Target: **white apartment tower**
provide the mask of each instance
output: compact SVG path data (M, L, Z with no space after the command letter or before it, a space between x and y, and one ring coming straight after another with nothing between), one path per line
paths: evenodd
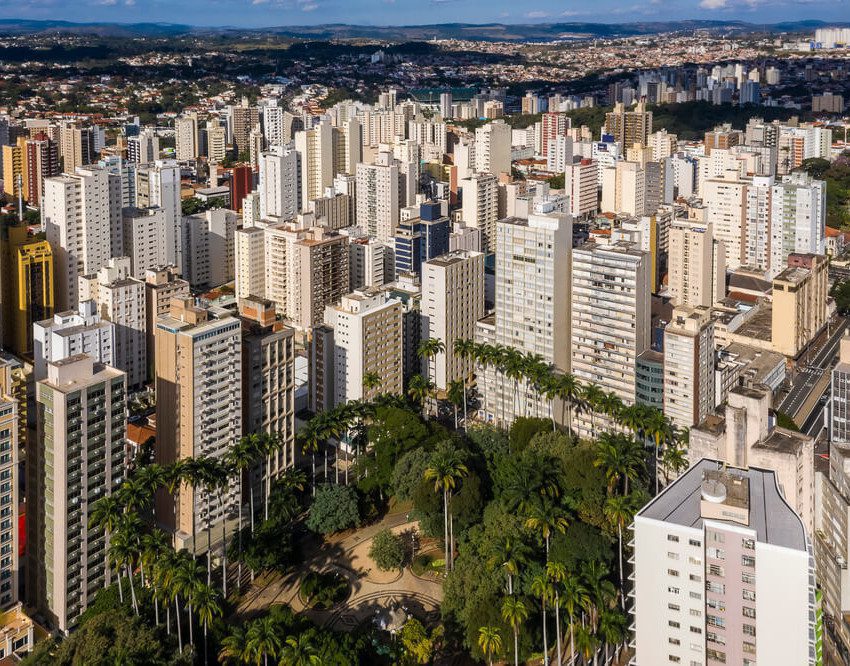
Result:
M30 602L59 631L67 634L100 590L112 580L111 568L107 563L108 542L103 530L89 527L90 512L98 498L117 491L125 476L126 380L124 373L96 362L88 355L76 355L49 364L47 377L36 384L37 420L37 438L28 455L28 496L27 529L28 541L27 592Z
M746 236L745 231L748 182L740 177L738 171L727 169L720 178L709 178L703 183L701 191L702 197L707 207L705 221L712 224L715 236L719 240L723 241L726 252L726 265L731 270L735 270L746 262Z
M109 257L121 255L121 178L105 169L94 166L78 168L74 175L65 175L45 179L42 207L42 217L47 239L53 250L55 266L57 311L76 308L78 301L78 277L96 271L108 262Z
M462 202L461 217L466 226L479 229L481 234L482 250L486 253L493 253L496 249L496 224L499 217L499 186L497 176L487 173L478 173L472 175L468 178L461 180L459 184L461 191Z
M525 354L540 355L545 362L563 371L569 371L570 309L570 249L572 241L572 224L568 215L532 213L527 220L515 218L500 220L496 226L496 308L494 342L520 351ZM521 382L519 389L521 400L515 401L512 383L500 380L491 370L479 375L484 377L484 416L486 420L509 424L519 415L524 415L524 407L534 403L537 395ZM545 400L531 413L549 414L549 402Z
M633 666L741 664L780 664L814 666L816 661L814 565L809 538L797 513L785 502L775 472L757 467L738 469L713 460L702 459L640 511L634 519L634 654Z
M422 322L422 339L439 339L445 346L445 351L428 360L429 368L427 376L433 378L437 391L447 391L451 382L470 378L475 370L472 359L463 359L454 353L454 344L457 339L474 339L476 322L484 316L484 255L479 252L459 250L432 259L422 264L422 298L421 302Z
M301 210L306 210L310 201L323 196L325 189L333 185L334 174L333 128L329 122L323 122L314 128L297 132L295 136L295 149L300 157L300 164Z
M289 147L274 145L268 151L261 153L259 163L259 219L287 221L295 219L301 208L299 154Z
M115 367L126 373L127 383L131 389L143 388L147 375L145 282L132 278L130 269L131 263L129 257L111 258L108 265L100 268L96 274L79 278L79 285L81 301L91 300L95 303L101 319L114 323L114 349Z
M181 231L182 214L181 209L181 180L180 167L175 160L159 160L150 165L141 165L137 171L136 191L137 195L137 206L141 208L152 207L159 207L164 212L164 243L166 263L179 266L182 260ZM112 256L121 256L123 252L114 252Z
M196 159L199 155L199 143L198 120L197 115L193 113L180 117L175 120L175 133L176 159L180 161L190 161Z
M650 330L651 258L649 254L638 249L635 244L623 241L604 246L591 241L573 250L572 262L571 309L571 356L572 374L585 385L596 384L605 392L613 392L626 404L634 404L636 384L635 366L637 357L649 348Z
M475 130L475 171L483 173L490 173L498 176L501 173L511 173L511 127L502 120L495 120Z
M390 153L379 153L375 164L358 164L356 171L356 223L370 235L385 243L393 243L394 234L400 218L400 202L399 165Z

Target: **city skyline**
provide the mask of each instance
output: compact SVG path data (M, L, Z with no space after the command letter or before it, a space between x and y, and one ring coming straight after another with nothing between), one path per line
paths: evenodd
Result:
M59 20L80 23L159 23L209 27L261 28L342 24L375 27L437 25L455 22L477 24L496 22L510 25L566 23L577 22L602 25L638 22L693 20L734 21L768 25L786 21L804 21L847 22L849 0L784 0L777 2L762 0L651 0L647 3L636 3L631 0L601 0L590 8L577 2L560 3L555 0L537 0L519 8L507 0L484 2L480 0L427 0L426 4L438 14L428 13L428 21L422 21L422 6L406 0L360 0L348 3L337 0L217 0L212 7L197 0L182 1L178 6L158 0L96 0L86 3L67 3L60 0L37 0L21 3L4 0L0 3L0 20Z

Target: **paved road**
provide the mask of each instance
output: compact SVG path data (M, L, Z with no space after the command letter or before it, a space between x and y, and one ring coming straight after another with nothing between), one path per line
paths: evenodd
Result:
M818 438L822 431L826 426L826 415L827 413L826 406L819 403L818 404L800 430L807 435L816 439Z
M794 419L802 408L821 379L822 375L830 369L832 361L836 356L841 338L847 325L847 320L841 317L835 330L831 334L826 343L821 346L811 359L802 357L808 363L793 381L791 389L779 406L779 410Z

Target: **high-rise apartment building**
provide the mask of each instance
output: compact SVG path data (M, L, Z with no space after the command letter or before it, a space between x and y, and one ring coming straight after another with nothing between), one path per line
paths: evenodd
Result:
M97 499L116 491L125 478L126 380L124 373L99 363L88 355L76 355L49 363L47 376L36 384L37 420L37 437L27 454L27 601L58 631L68 633L101 589L112 581L112 570L107 560L109 543L103 530L90 526L90 513Z
M591 159L582 159L567 164L565 170L565 192L570 198L570 212L574 219L584 219L594 215L598 209L597 180L597 166Z
M400 218L400 192L399 182L400 174L398 161L393 158L391 153L379 153L374 164L358 164L356 170L356 224L384 243L391 243Z
M52 318L33 323L33 357L34 361L33 372L35 381L43 379L47 376L48 364L74 355L85 354L99 362L112 367L116 366L115 347L115 325L101 318L95 302L90 300L80 302L78 309L54 313Z
M607 393L612 392L626 404L634 404L636 389L636 359L649 347L650 329L651 262L649 254L640 250L632 243L621 241L608 246L591 241L573 250L572 263L571 308L571 371L584 385L595 384Z
M323 196L325 189L333 185L334 173L333 146L333 128L329 122L323 122L314 128L296 132L295 137L295 149L299 155L301 176L300 180L301 194L301 210L307 210L309 201Z
M496 280L495 289L496 309L493 342L530 354L539 354L544 362L566 372L570 367L569 349L570 331L570 249L572 242L572 224L568 215L556 213L532 213L527 220L514 218L501 219L496 226ZM524 407L537 401L535 392L521 379L518 388L520 401L515 401L513 386L490 369L478 373L484 380L484 400L483 415L485 419L507 425L513 422L514 418L525 413ZM547 416L550 411L549 400L544 400L531 412Z
M242 341L240 320L223 309L195 307L191 298L172 298L169 314L157 317L155 338L156 354L157 435L155 458L158 463L167 464L187 458L204 456L221 459L242 434ZM195 552L205 552L210 546L203 526L211 524L213 539L220 539L221 529L216 529L227 517L237 491L236 483L232 482L221 494L209 494L199 487L183 484L176 495L176 508L172 496L159 496L157 506L157 521L174 532L175 545L179 548L186 547Z
M25 226L5 227L0 243L0 270L2 274L2 318L3 345L16 354L30 356L33 352L33 323L53 316L55 303L53 252L48 242L31 239Z
M305 330L324 321L325 307L336 302L348 291L349 279L348 237L316 227L309 230L305 236L291 245L291 257L287 262L286 278L290 296L287 301L286 317L297 328Z
M474 338L476 322L484 316L484 255L478 252L460 250L445 254L425 262L422 266L422 299L421 303L423 339L439 339L446 349L428 360L428 377L432 378L438 391L447 391L452 381L462 380L469 381L474 371L474 361L470 358L461 358L454 351L455 341L459 339L470 340Z
M183 256L182 274L193 286L207 288L222 285L234 279L235 265L235 253L234 238L238 218L233 211L222 208L216 208L197 214L183 217L182 227L183 243L182 258Z
M148 378L152 380L154 376L155 362L155 335L157 318L170 312L171 298L184 298L190 296L190 288L189 283L181 278L179 273L174 266L161 266L147 270L144 277L145 286L146 338L146 346L148 362Z
M0 608L6 609L18 601L20 570L19 560L21 532L19 524L19 496L20 480L19 463L21 442L19 440L19 401L4 389L0 397L0 463Z
M383 289L368 289L344 295L338 305L330 305L325 309L324 322L326 327L332 328L333 352L333 405L343 404L349 400L370 399L381 393L400 394L403 390L402 345L402 304ZM380 380L380 387L364 386L364 377L368 374L376 374Z
M235 287L236 297L240 299L252 296L265 299L266 288L265 269L266 232L263 227L244 227L236 230L234 235L235 269Z
M54 253L57 309L64 310L76 308L78 301L78 276L95 272L113 256L121 256L121 189L120 178L103 168L92 166L78 169L75 174L46 179L42 213L47 239Z
M127 157L128 161L136 163L150 163L159 159L160 155L160 148L159 139L154 128L145 128L136 136L127 137Z
M32 205L39 206L43 195L45 178L57 176L61 173L58 145L46 135L38 132L33 138L25 140L22 147L23 153L23 176L24 198Z
M673 219L669 232L668 273L668 288L672 303L676 305L692 307L710 307L725 296L725 274L726 254L723 242L715 240L713 226L699 221L680 219Z
M548 157L551 141L556 141L558 137L566 137L571 125L571 119L564 113L550 111L546 113L542 114L541 121L542 125L542 153L543 157Z
M702 421L715 407L714 328L710 307L674 307L672 318L664 333L664 392L663 411L673 424L681 428L688 428Z
M146 317L145 302L145 282L132 278L131 271L131 263L129 257L111 258L108 265L100 268L96 274L80 277L80 301L94 301L101 318L114 324L114 349L115 367L126 374L128 388L133 389L143 388L147 375Z
M199 134L199 121L196 113L191 113L180 117L175 120L175 145L176 147L175 156L178 161L191 161L196 159L200 155Z
M299 154L290 147L276 145L260 155L258 193L259 191L260 219L267 220L287 221L294 220L301 208L301 187L300 183L301 171L299 164Z
M715 238L723 242L726 252L726 265L731 270L735 270L746 263L746 235L745 231L746 219L748 181L741 178L738 171L728 169L720 178L708 178L701 186L702 197L707 207L705 222L712 224Z
M634 666L654 666L672 663L706 666L710 664L794 664L814 666L816 661L814 564L805 527L783 496L775 472L755 467L738 469L704 458L636 514L634 525Z
M802 349L812 341L826 324L827 318L828 273L828 259L823 255L801 255L793 254L788 256L788 267L774 278L772 294L772 342L774 350L790 357L796 357Z
M486 254L495 252L496 232L496 224L499 217L499 184L496 176L488 173L478 173L460 181L459 185L462 197L461 217L466 226L476 228L481 231L482 249Z
M489 173L497 176L502 173L511 173L511 126L502 120L495 120L475 130L475 171L482 173Z
M137 171L136 186L136 204L139 208L156 207L162 209L164 216L164 233L165 263L180 266L182 262L182 244L181 225L182 221L181 202L181 176L179 164L173 160L159 160L150 165L140 166ZM113 253L113 256L121 256L123 252Z
M148 270L167 264L166 241L165 243L166 214L163 208L155 207L142 209L131 207L127 207L122 210L123 238L123 246L124 254L130 259L132 277L143 280Z
M606 133L614 137L615 141L619 142L623 150L637 144L648 145L648 137L652 133L653 115L651 111L647 111L643 102L637 104L634 110L628 112L622 103L616 103L612 112L606 113L605 126Z
M243 434L267 434L277 436L281 444L280 450L249 472L250 481L249 486L255 494L255 506L269 492L272 481L295 463L295 362L294 331L277 319L274 305L264 299L251 297L239 300L239 317L242 323L242 422Z
M94 133L92 128L81 128L71 124L63 124L60 128L60 150L63 166L63 172L67 174L74 173L78 168L93 164L96 160L96 154L94 142Z
M237 156L249 150L250 142L250 133L254 128L259 126L259 111L258 107L249 105L247 99L243 98L240 104L231 106L230 108L234 149Z
M770 224L770 275L775 275L784 270L789 254L798 253L825 254L826 186L824 181L814 179L806 173L795 173L784 177L781 182L774 184L771 191Z

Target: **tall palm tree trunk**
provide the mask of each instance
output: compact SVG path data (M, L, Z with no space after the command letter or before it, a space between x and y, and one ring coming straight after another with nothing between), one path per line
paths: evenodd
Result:
M622 526L618 520L618 539L619 571L621 598L621 606L624 611L625 609L625 590L624 577L623 554Z
M515 666L519 666L518 649L518 629L514 628L514 640Z
M448 492L445 488L443 493L444 497L444 531L445 553L445 569L447 575L450 565L449 560L449 538L448 515Z
M555 602L556 634L557 656L557 660L558 666L562 666L562 647L561 632L559 608L560 604L559 599L559 594L556 587Z
M176 625L178 637L179 650L182 654L183 649L182 634L180 616L179 595L175 595L176 619Z
M464 431L468 433L467 398L467 394L466 375L463 378L463 417Z
M546 622L546 607L545 596L541 596L542 608L542 619L543 641L543 648L544 666L548 666L549 662L547 629Z
M126 566L127 573L130 585L131 593L131 603L137 617L139 614L138 606L134 588L132 566L128 563Z

